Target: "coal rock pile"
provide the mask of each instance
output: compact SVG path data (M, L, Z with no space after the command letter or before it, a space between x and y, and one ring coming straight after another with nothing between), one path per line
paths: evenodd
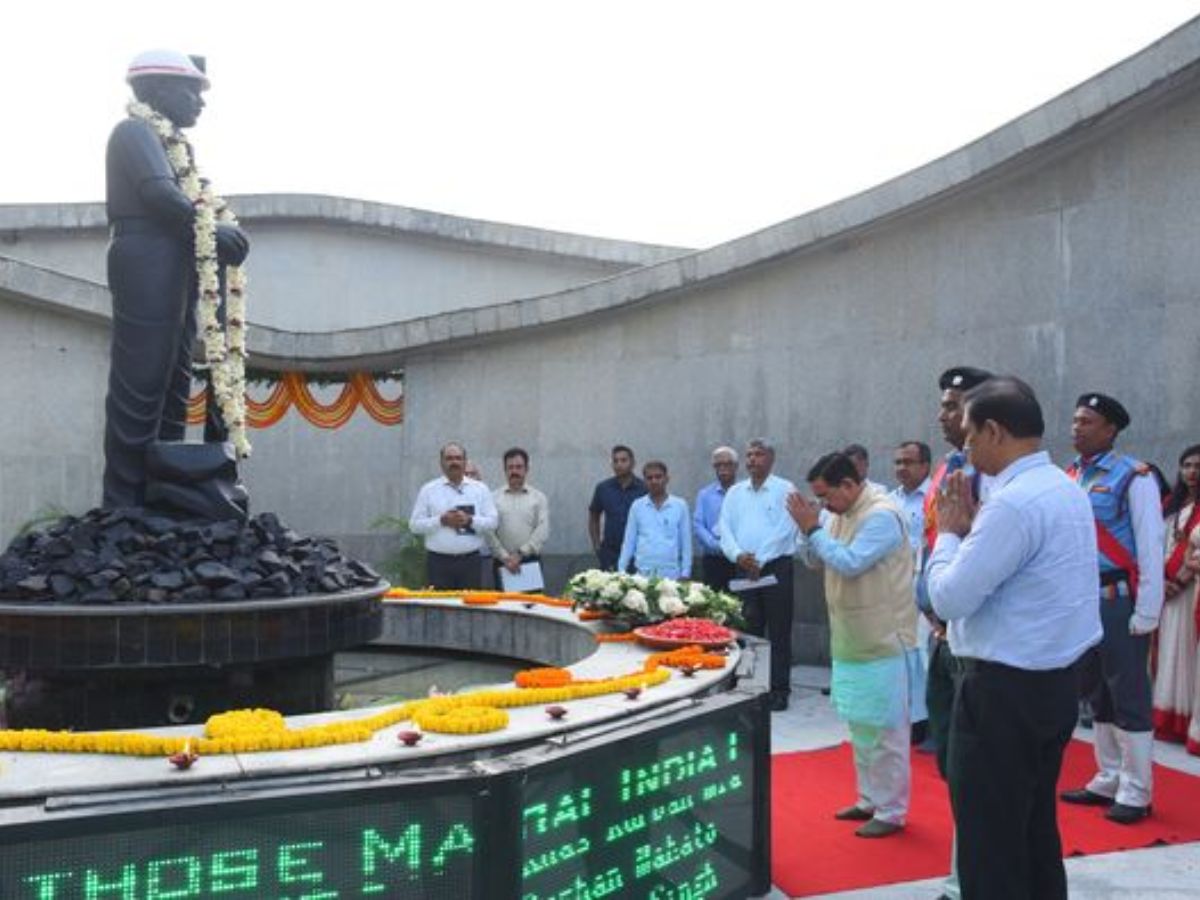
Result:
M0 557L0 599L80 604L217 602L333 593L376 585L381 577L368 565L345 557L332 540L299 535L271 513L262 513L246 521L175 520L141 508L92 510L80 517L67 516L47 528L17 537Z

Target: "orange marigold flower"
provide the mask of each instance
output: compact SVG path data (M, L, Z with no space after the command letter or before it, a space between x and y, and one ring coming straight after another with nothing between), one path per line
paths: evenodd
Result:
M573 681L573 676L571 672L561 668L546 667L518 671L513 680L519 688L540 688L565 686Z

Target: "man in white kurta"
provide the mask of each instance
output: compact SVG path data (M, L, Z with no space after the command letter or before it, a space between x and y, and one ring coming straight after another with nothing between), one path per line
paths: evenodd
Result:
M848 724L854 751L858 796L856 803L835 813L837 819L865 822L854 834L867 838L887 837L904 828L910 793L910 680L920 664L916 648L916 612L912 596L913 560L901 511L885 494L868 488L848 456L835 452L819 459L807 476L819 504L793 493L787 505L801 532L800 556L812 568L824 568L826 601L829 609L833 667L832 696L835 709Z

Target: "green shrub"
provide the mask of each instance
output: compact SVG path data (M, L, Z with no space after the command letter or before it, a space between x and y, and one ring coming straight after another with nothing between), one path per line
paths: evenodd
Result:
M392 531L398 539L398 547L382 563L380 567L384 576L393 586L414 589L418 589L426 586L426 553L423 541L410 530L407 520L391 516L381 516L372 523L372 529Z

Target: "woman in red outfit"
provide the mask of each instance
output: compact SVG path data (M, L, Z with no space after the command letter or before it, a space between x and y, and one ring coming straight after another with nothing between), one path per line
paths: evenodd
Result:
M1158 660L1153 693L1153 714L1156 737L1178 743L1185 742L1200 701L1197 665L1197 580L1195 571L1187 564L1189 550L1200 536L1200 445L1195 445L1185 450L1180 458L1178 479L1164 506L1166 522L1166 545L1165 600L1158 633ZM1200 742L1195 751L1200 752Z

